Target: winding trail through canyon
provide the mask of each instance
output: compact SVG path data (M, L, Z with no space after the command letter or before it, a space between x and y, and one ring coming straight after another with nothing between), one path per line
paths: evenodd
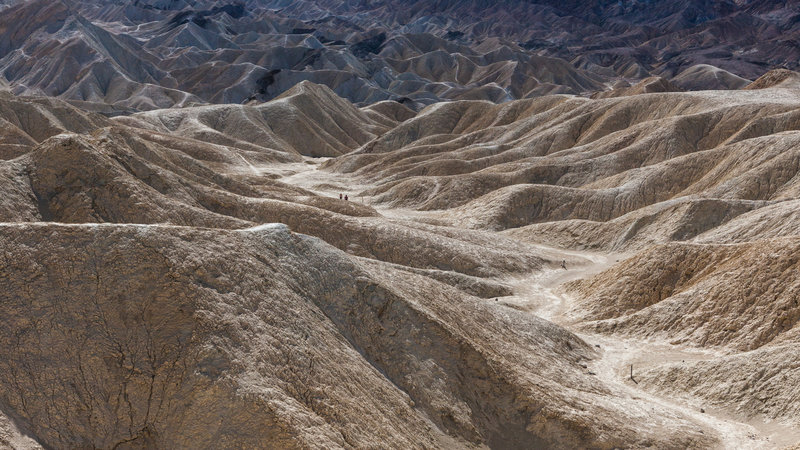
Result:
M703 427L706 433L718 433L723 448L751 449L778 448L793 444L800 438L795 430L776 423L766 423L757 419L748 419L706 406L696 400L684 398L670 398L647 391L645 386L636 381L636 371L669 362L711 359L723 355L717 351L671 345L588 332L582 329L569 312L575 305L575 299L561 287L565 282L586 278L603 271L625 258L624 254L607 254L555 249L548 250L562 252L572 259L583 258L583 263L573 264L566 269L547 269L523 279L517 279L514 288L515 296L503 300L511 306L523 309L562 326L576 334L586 342L598 348L600 357L586 364L587 374L599 377L617 397L641 402L643 408L654 405L685 415Z
M499 280L513 286L513 295L494 299L499 305L531 313L566 328L597 349L600 357L585 363L586 375L599 377L616 398L635 400L646 410L667 409L690 419L701 427L705 433L718 435L722 448L757 449L783 448L800 440L800 434L795 430L776 422L765 422L757 418L747 418L705 405L696 399L676 397L671 398L648 391L646 386L636 381L636 372L668 362L706 360L719 357L723 354L716 350L686 347L587 332L569 312L577 306L576 299L562 288L566 282L588 278L605 270L632 255L619 253L604 253L563 249L539 245L541 257L553 261L566 261L566 270L558 264L550 264L535 272ZM337 198L339 193L348 193L352 201L370 203L356 194L372 186L349 176L319 169L324 159L308 159L303 163L264 167L260 169L277 175L280 181L323 195ZM380 205L373 205L381 215L392 220L450 223L447 211L417 211ZM480 233L494 234L491 230Z

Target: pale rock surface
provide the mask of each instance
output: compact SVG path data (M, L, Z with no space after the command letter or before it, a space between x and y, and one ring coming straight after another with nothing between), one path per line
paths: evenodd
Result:
M579 294L582 299L573 313L585 320L593 320L587 326L606 331L658 337L668 336L671 342L708 347L723 347L744 351L753 350L797 333L795 329L800 321L799 285L795 277L800 261L796 254L799 243L796 238L784 238L733 245L710 245L678 243L655 246L590 279L568 284L566 288ZM741 261L752 261L744 266Z
M685 90L721 90L740 89L750 84L750 80L745 79L730 72L708 64L700 64L689 67L670 80L674 85Z

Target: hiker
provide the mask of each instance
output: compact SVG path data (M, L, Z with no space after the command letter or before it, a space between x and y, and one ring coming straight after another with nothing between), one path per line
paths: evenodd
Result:
M566 270L567 270L566 265L566 261L564 260L562 260L561 267Z
M343 195L341 192L339 195L339 199L341 200L343 199Z
M344 200L347 201L348 201L348 195L345 194L344 196Z

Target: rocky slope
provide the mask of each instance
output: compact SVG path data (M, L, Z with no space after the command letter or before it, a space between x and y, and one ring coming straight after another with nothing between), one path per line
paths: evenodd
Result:
M395 29L386 24L374 23L363 28L352 18L317 17L302 19L294 8L263 1L223 4L212 2L83 2L79 4L34 0L13 3L3 11L0 21L4 44L0 48L0 71L16 94L48 95L92 104L109 105L115 114L205 103L244 103L272 99L304 79L326 85L348 100L367 104L395 98L416 107L444 99L477 98L499 101L557 91L575 93L602 89L603 77L576 68L562 59L536 55L510 43L499 41L481 46L471 41L449 40L429 32ZM357 8L351 14L362 14Z
M795 87L781 83L773 87L753 91L654 93L593 100L566 96L552 96L497 105L486 102L459 102L432 106L356 151L327 164L334 170L363 177L378 186L363 192L383 204L426 211L446 210L450 219L472 228L498 230L516 228L513 235L548 236L557 234L571 245L622 249L638 245L638 240L687 240L761 207L780 208L779 203L795 199L797 186L796 120L798 105L793 96Z
M81 1L5 0L0 18L0 81L18 94L56 96L111 114L211 103L267 102L303 80L328 86L340 96L361 105L396 99L416 109L443 100L486 100L497 102L561 93L589 95L621 83L631 84L658 75L684 90L738 89L774 67L796 68L799 54L796 47L798 6L791 2L714 0L661 2L553 1L400 1L342 2L294 0L250 0L223 2L200 0Z
M644 85L605 99L556 95L497 104L477 99L440 103L416 112L395 101L357 107L325 87L307 81L264 104L187 106L112 117L64 100L0 95L3 153L0 163L0 281L0 314L7 322L0 332L0 445L53 447L490 448L705 448L729 445L751 432L753 447L775 447L798 436L797 368L798 316L797 298L798 106L794 73L769 73L748 91L652 92ZM659 345L694 358L637 360L637 385L627 379L628 359L615 353L622 346ZM584 250L627 252L621 257L588 253ZM532 306L534 300L552 303L543 310Z
M702 348L720 348L727 355L711 359L677 363L669 362L648 368L639 379L655 391L702 400L704 404L727 409L747 417L763 417L798 425L797 397L800 360L796 349L800 342L800 318L797 247L798 239L794 238L764 239L736 245L673 244L654 247L607 271L587 280L565 285L579 300L572 314L584 327L602 332L668 341L672 344Z
M594 356L590 346L552 324L462 295L447 286L374 263L361 262L314 239L293 234L283 225L232 231L215 231L163 226L119 225L97 226L11 225L4 229L4 283L15 296L3 298L3 312L11 325L3 333L4 400L28 423L37 438L51 446L194 446L203 441L215 447L261 446L360 447L391 445L432 448L450 440L442 432L494 447L530 445L593 445L609 447L625 442L676 442L694 446L708 441L690 421L664 413L674 427L668 435L646 435L627 424L649 419L633 405L618 404L598 382L583 374L578 362ZM76 257L72 248L84 248L83 257ZM613 439L600 430L615 429Z

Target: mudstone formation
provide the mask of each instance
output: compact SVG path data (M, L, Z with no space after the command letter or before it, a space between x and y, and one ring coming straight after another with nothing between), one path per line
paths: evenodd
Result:
M321 2L256 0L228 4L189 0L65 2L0 0L0 448L799 448L800 420L800 74L793 71L796 5L768 1L638 2L563 1Z

